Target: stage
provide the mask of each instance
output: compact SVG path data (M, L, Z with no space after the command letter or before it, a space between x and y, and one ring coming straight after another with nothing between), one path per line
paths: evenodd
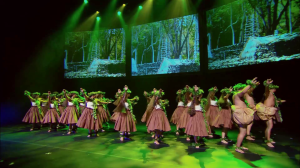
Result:
M67 135L67 128L48 133L48 127L44 127L40 130L29 131L30 125L24 124L22 125L1 127L1 159L0 167L44 168L63 167L81 168L98 167L125 168L158 168L193 167L205 168L216 167L245 168L250 167L273 168L287 167L288 168L299 167L300 150L299 145L299 138L295 132L293 135L284 130L276 129L277 124L272 134L273 139L277 142L274 149L268 148L263 142L263 129L254 128L253 132L257 139L256 141L252 142L244 140L244 146L251 150L243 154L235 152L234 144L224 145L220 144L220 139L205 139L206 146L195 149L190 142L185 141L185 136L176 136L174 131L176 126L172 126L172 131L164 134L163 144L159 145L154 145L151 135L146 133L146 129L145 124L137 124L138 132L131 133L131 141L119 142L119 133L113 130L113 124L110 125L110 129L105 132L99 133L100 137L95 137L87 138L87 130L79 128L76 134ZM228 136L235 143L238 131L239 130L235 129L230 131ZM216 134L221 135L220 129L216 129Z

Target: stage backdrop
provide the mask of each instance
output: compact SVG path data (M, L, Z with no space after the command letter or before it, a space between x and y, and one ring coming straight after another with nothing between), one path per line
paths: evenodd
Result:
M65 74L65 78L86 78L109 77L125 77L126 75L125 69L126 61L126 55L125 51L126 47L125 32L123 28L118 29L111 29L96 31L71 32L66 34L65 43L65 55L64 64Z
M132 27L131 71L133 76L138 76L160 74L178 73L187 72L200 72L199 40L199 36L198 13L193 15L190 15L172 19L135 26Z
M300 27L299 8L300 5L299 0L279 0L275 1L265 0L238 0L236 1L213 9L206 12L207 19L208 43L207 45L209 65L208 66L210 70L219 69L270 62L275 62L285 60L300 59L300 50L299 46L300 42L299 25Z

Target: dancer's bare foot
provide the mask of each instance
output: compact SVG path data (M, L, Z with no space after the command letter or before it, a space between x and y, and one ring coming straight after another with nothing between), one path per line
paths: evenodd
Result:
M209 134L208 137L213 138L213 135L211 134Z
M49 129L48 132L51 132L51 129Z
M128 135L130 135L130 132L128 132Z
M267 146L273 148L275 146L271 145L273 144L269 142L268 141Z
M248 148L241 146L243 147L239 147L243 150L248 150Z
M150 137L154 138L156 136L154 134Z
M190 138L188 137L185 139L188 141L190 141Z
M105 132L105 130L103 129L100 131Z
M179 135L179 132L176 132L176 135Z
M124 141L124 137L120 137L120 141Z
M33 131L33 128L31 128L30 131Z
M228 144L228 142L224 139L223 140L222 138L221 143L225 144Z
M201 147L199 146L195 146L195 148L199 149Z
M160 144L157 139L156 141L155 139L154 144L159 145Z
M88 138L92 136L90 135L87 136Z
M248 135L246 137L247 140L254 141L255 140L252 136Z
M123 135L122 131L121 133L120 131L120 135Z
M243 153L241 154L246 153L244 151L238 148L236 148L235 151L239 153Z
M70 131L66 134L71 134L71 131Z

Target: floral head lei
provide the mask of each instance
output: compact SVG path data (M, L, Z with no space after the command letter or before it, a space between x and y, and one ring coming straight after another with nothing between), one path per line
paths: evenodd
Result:
M95 95L99 93L97 92L92 92L88 93L88 95L89 97Z
M68 94L74 94L78 96L80 94L76 91L70 91L72 92L68 92Z
M30 92L26 90L24 93L25 96L34 95L40 95L40 93L38 92L30 93Z
M218 92L218 91L217 87L215 90L214 87L211 88L207 91L212 92Z
M267 79L265 82L264 80L264 84L263 82L264 86L268 86L270 90L271 89L278 89L279 87L279 86L272 84L267 84Z
M127 92L125 89L125 87L122 92L122 96L124 93L131 94L131 90L127 89Z
M165 93L164 92L160 92L159 90L157 91L152 95L159 97L162 97Z

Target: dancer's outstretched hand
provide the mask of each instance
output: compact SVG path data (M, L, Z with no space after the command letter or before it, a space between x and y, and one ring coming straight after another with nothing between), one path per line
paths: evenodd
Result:
M218 88L215 86L214 89L215 90Z
M230 86L229 90L231 93L233 89L232 86Z

